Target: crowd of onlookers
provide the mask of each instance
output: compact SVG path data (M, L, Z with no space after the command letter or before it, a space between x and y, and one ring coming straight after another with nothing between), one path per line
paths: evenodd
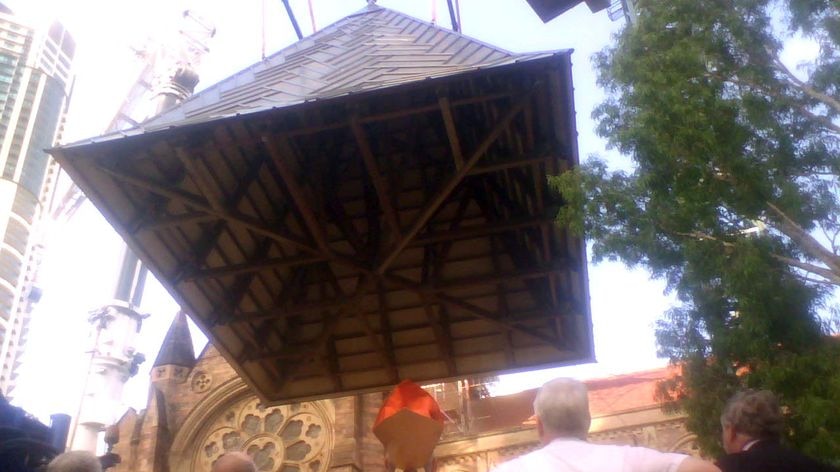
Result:
M58 456L50 462L47 468L47 472L102 472L102 467L98 457L91 453L86 451L69 451ZM223 455L213 463L211 472L257 472L255 464L250 456L243 452L231 452Z
M547 383L540 390L534 402L538 434L543 445L541 449L499 465L493 472L605 472L610 471L645 472L839 472L835 468L821 463L783 445L781 441L784 430L784 419L778 400L770 391L744 391L733 396L727 404L721 417L722 443L726 454L714 462L675 453L665 453L642 447L591 444L586 441L591 420L586 386L581 382L571 379L560 378ZM48 465L47 472L102 472L99 458L88 452L74 451L59 455ZM256 472L256 467L251 457L243 452L228 452L215 461L210 472Z
M733 396L728 402L721 417L722 444L726 454L714 462L674 453L665 453L642 447L587 444L586 439L591 420L589 411L588 394L585 384L572 379L556 379L544 385L538 393L534 403L538 432L544 446L540 449L498 466L493 472L522 472L553 471L564 472L588 471L695 472L838 472L834 468L819 462L783 445L781 441L784 430L784 417L777 398L769 391L743 391Z

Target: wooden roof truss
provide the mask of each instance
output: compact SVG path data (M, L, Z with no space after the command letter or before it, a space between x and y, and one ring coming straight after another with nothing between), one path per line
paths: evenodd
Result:
M550 58L291 107L185 126L129 138L56 150L56 155L92 199L242 375L266 401L278 402L384 388L406 378L427 381L591 360L592 349L583 243L552 222L560 201L548 190L546 178L577 163L568 54Z

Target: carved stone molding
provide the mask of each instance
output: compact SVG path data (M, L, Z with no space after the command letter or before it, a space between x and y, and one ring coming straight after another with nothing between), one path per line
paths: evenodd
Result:
M212 384L212 378L210 374L202 370L198 370L193 373L190 382L190 388L193 392L198 393L203 393L207 391L211 388Z
M272 407L264 407L241 379L236 378L212 388L195 406L175 435L170 452L170 465L172 472L202 471L209 470L213 461L226 451L241 450L253 456L261 472L316 472L328 470L334 441L334 407L330 401L310 402Z
M213 462L226 452L242 450L253 457L259 472L287 472L316 472L325 470L329 464L333 442L330 423L323 410L317 403L300 403L271 407L264 407L257 398L251 397L238 402L213 421L196 445L193 455L192 470L210 470Z

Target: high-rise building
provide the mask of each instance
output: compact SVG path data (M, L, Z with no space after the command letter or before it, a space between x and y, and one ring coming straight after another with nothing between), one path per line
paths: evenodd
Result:
M33 236L53 190L57 166L45 150L53 145L61 133L65 109L72 83L71 66L75 44L63 26L55 22L44 32L23 23L8 8L0 3L0 391L7 396L14 385L15 373L26 337L32 301L37 299L37 291L32 284L32 270L37 264L38 251L33 251Z

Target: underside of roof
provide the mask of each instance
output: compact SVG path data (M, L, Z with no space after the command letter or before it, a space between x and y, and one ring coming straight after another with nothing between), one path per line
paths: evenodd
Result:
M579 4L585 2L589 8L594 13L600 11L610 6L611 0L527 0L531 7L538 15L543 22L547 22L566 12Z
M285 402L388 388L404 379L424 382L592 361L592 339L588 303L585 248L581 240L552 223L561 202L548 190L546 178L577 164L569 53L544 58L455 73L436 78L222 118L177 124L164 129L53 150L55 157L243 377L267 403Z

